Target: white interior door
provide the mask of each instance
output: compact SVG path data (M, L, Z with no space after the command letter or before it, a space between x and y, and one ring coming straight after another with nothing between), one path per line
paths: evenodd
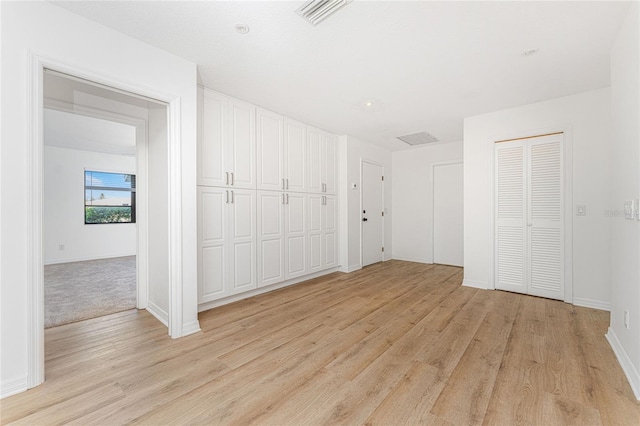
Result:
M364 161L362 163L362 179L361 183L362 195L362 266L366 266L383 260L383 179L383 170L382 166Z
M562 148L563 134L550 135L495 144L496 169L496 201L495 258L496 288L511 291L562 300L564 296L564 250L563 207Z
M433 170L433 263L457 266L463 266L463 163L458 163L450 164L434 165Z

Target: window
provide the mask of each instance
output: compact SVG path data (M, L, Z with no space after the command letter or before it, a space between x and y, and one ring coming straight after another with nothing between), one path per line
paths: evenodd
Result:
M113 173L85 170L85 202L84 210L85 224L136 223L136 175L117 173Z

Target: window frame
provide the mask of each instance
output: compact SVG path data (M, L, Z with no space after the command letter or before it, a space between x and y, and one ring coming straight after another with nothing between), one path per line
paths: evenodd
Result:
M85 225L100 225L123 224L136 224L136 188L137 184L136 179L136 174L124 172L103 171L94 169L84 169L83 176L83 185L84 189L83 194L83 216ZM106 222L87 222L87 207L111 207L120 208L125 207L130 209L131 213L131 220L127 222L116 221ZM93 206L87 204L87 190L117 191L130 194L131 203L127 206L119 205L107 205ZM103 174L129 176L132 183L130 188L125 188L106 186L101 186L87 185L87 173L98 173Z

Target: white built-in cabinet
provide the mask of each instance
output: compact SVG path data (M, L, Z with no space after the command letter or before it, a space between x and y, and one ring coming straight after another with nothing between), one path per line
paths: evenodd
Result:
M258 109L257 113L258 131L258 145L257 150L258 160L257 169L258 177L257 188L263 190L283 190L297 192L305 192L307 188L307 143L306 126L303 124L266 110Z
M308 204L308 270L310 273L337 266L337 208L336 197L332 195L308 194L307 202Z
M204 304L261 287L265 287L338 267L337 238L337 136L275 113L206 89L199 91L198 190L198 259L199 303Z
M209 186L225 186L252 189L256 189L256 147L255 114L256 108L252 105L208 90L199 91L199 113L198 176L198 185Z
M199 298L200 303L207 302L253 289L257 286L255 270L256 260L255 254L256 234L256 194L253 190L206 187L198 187L199 210L198 214L199 228L198 236L199 250L198 254Z
M336 194L336 165L337 161L336 152L337 139L336 136L318 129L311 127L307 127L308 151L308 192L315 193L323 193Z

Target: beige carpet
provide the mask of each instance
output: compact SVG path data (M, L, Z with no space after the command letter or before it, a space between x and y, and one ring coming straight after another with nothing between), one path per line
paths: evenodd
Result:
M136 304L136 256L131 256L116 258L48 265L44 267L45 319L45 328L83 320L135 308Z

